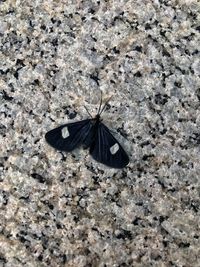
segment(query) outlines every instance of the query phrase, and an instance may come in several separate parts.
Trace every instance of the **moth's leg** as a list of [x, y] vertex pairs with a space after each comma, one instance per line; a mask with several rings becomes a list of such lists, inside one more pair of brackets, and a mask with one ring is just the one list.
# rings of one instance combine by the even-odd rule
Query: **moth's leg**
[[119, 131], [118, 131], [108, 128], [111, 133], [117, 136], [121, 135], [121, 136], [127, 140], [128, 140], [126, 136], [125, 136]]

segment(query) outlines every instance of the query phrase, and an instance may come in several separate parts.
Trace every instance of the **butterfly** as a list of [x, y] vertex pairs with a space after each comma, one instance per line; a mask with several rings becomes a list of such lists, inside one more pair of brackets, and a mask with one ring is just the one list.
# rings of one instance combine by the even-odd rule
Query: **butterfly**
[[87, 111], [91, 118], [83, 120], [62, 125], [46, 133], [45, 138], [48, 144], [54, 148], [60, 151], [70, 152], [81, 145], [85, 148], [89, 148], [89, 152], [94, 159], [99, 162], [113, 168], [124, 168], [129, 162], [129, 158], [127, 154], [123, 148], [120, 144], [111, 133], [107, 126], [103, 124], [101, 117], [102, 112], [104, 111], [110, 99], [105, 103], [102, 109], [102, 94], [101, 99], [99, 107], [98, 112], [95, 117], [92, 117], [87, 108], [85, 107]]

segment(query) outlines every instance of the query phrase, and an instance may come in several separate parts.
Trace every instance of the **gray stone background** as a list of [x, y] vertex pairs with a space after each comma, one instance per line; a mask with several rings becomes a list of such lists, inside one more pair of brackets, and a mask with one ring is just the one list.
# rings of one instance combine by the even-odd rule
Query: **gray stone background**
[[[200, 2], [196, 0], [151, 0], [53, 1], [49, 0], [21, 1], [5, 0], [0, 2], [1, 17], [0, 32], [0, 174], [0, 266], [13, 267], [29, 266], [124, 267], [128, 266], [139, 267], [159, 266], [192, 267], [200, 266], [200, 210], [200, 185], [199, 181], [200, 169], [200, 63], [199, 58], [200, 36]], [[130, 155], [130, 164], [122, 170], [111, 169], [94, 161], [86, 150], [78, 149], [70, 154], [62, 154], [45, 144], [44, 133], [61, 124], [86, 118], [87, 114], [84, 105], [95, 115], [100, 97], [100, 89], [103, 93], [104, 101], [113, 94], [111, 102], [103, 116], [106, 125], [117, 132], [117, 137]]]

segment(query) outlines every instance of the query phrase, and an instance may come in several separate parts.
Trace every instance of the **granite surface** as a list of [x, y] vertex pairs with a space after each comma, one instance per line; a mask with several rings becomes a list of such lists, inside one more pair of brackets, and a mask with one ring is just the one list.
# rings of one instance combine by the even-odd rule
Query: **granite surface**
[[[196, 0], [166, 0], [58, 1], [45, 0], [27, 1], [0, 0], [0, 183], [0, 266], [11, 267], [47, 267], [67, 266], [84, 267], [148, 267], [152, 266], [165, 267], [200, 267], [200, 262], [200, 58], [199, 54], [200, 40], [200, 2]], [[47, 145], [44, 139], [44, 133], [61, 124], [86, 118], [87, 114], [84, 105], [95, 115], [102, 90], [105, 102], [110, 95], [114, 95], [103, 117], [105, 124], [112, 129], [130, 156], [130, 164], [122, 170], [112, 169], [98, 163], [92, 159], [87, 150], [77, 149], [72, 153], [67, 154], [56, 151]]]

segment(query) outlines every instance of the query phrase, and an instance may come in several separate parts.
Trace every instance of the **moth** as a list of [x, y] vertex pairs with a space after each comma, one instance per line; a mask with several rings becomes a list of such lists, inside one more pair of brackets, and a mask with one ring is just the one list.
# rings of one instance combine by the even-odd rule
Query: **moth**
[[102, 120], [101, 115], [105, 109], [110, 99], [106, 102], [102, 109], [102, 95], [98, 111], [95, 117], [92, 117], [87, 108], [85, 107], [87, 111], [91, 118], [71, 123], [65, 124], [46, 133], [45, 138], [48, 144], [54, 148], [60, 151], [70, 152], [81, 145], [85, 148], [89, 148], [89, 152], [94, 159], [99, 162], [113, 168], [124, 168], [129, 162], [129, 158], [127, 154], [123, 148], [120, 144], [111, 133], [107, 126], [103, 124]]

